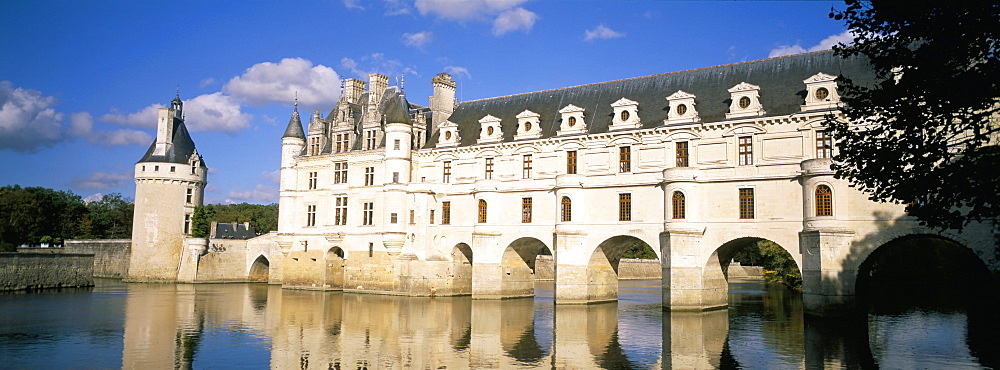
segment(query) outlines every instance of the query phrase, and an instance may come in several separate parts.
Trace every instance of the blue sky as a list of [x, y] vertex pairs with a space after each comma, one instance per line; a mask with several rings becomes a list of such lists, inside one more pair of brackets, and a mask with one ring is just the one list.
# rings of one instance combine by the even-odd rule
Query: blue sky
[[185, 105], [186, 123], [210, 170], [206, 203], [276, 203], [281, 136], [291, 114], [294, 95], [298, 92], [300, 110], [306, 118], [317, 107], [325, 117], [339, 97], [339, 78], [366, 78], [373, 71], [390, 76], [390, 85], [402, 80], [409, 101], [426, 106], [431, 76], [446, 70], [459, 83], [458, 98], [469, 100], [712, 66], [822, 49], [849, 39], [844, 25], [827, 17], [831, 8], [844, 9], [842, 2], [667, 1], [386, 0], [270, 1], [39, 1], [0, 2], [0, 51], [0, 185], [44, 186], [90, 197], [116, 192], [134, 196], [133, 166], [153, 140], [156, 107], [169, 104], [178, 88]]

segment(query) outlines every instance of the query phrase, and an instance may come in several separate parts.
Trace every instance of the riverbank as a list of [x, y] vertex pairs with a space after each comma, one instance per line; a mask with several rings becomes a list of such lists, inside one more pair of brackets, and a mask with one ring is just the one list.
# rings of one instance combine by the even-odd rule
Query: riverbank
[[94, 254], [35, 254], [13, 253], [0, 253], [0, 291], [10, 291], [68, 287], [83, 287], [94, 286]]

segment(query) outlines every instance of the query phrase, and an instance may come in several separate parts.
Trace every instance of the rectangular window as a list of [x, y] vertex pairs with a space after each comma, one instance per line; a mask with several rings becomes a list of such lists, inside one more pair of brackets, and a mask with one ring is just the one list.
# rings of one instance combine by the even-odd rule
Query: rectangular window
[[739, 191], [739, 219], [754, 219], [754, 190], [751, 188], [740, 188]]
[[744, 137], [739, 137], [738, 140], [739, 165], [753, 165], [752, 144], [752, 136], [746, 136]]
[[334, 183], [337, 184], [343, 183], [347, 183], [347, 176], [348, 162], [334, 162]]
[[486, 158], [485, 161], [485, 171], [484, 178], [487, 179], [492, 179], [493, 171], [493, 158]]
[[189, 188], [186, 191], [186, 203], [191, 204], [193, 200], [193, 189]]
[[689, 153], [688, 142], [676, 142], [676, 167], [689, 167]]
[[619, 221], [631, 221], [631, 193], [623, 193], [619, 195]]
[[369, 130], [365, 132], [366, 141], [365, 150], [371, 150], [376, 149], [377, 145], [377, 130]]
[[567, 160], [566, 165], [567, 165], [566, 174], [577, 174], [577, 151], [567, 151]]
[[832, 158], [832, 137], [825, 131], [816, 131], [816, 158]]
[[316, 205], [307, 205], [307, 213], [306, 226], [310, 227], [315, 226], [316, 222]]
[[347, 225], [347, 196], [336, 196], [335, 199], [335, 225]]
[[435, 222], [435, 210], [431, 209], [429, 215], [429, 224], [434, 224]]
[[442, 203], [441, 224], [445, 225], [450, 224], [450, 211], [451, 207], [450, 205], [450, 201], [443, 201]]
[[170, 172], [172, 173], [176, 171], [176, 166], [171, 166], [170, 168]]
[[486, 223], [487, 221], [487, 203], [484, 199], [479, 199], [478, 202], [478, 222], [481, 223]]
[[318, 178], [318, 173], [316, 172], [309, 172], [308, 185], [308, 189], [315, 189], [317, 188]]
[[370, 242], [369, 241], [368, 248], [368, 257], [373, 257], [373, 251], [374, 243]]
[[186, 235], [190, 234], [191, 220], [191, 215], [189, 214], [185, 214], [184, 229], [184, 234]]
[[309, 150], [309, 154], [312, 155], [318, 155], [320, 152], [320, 138], [318, 137], [312, 137], [314, 138], [310, 138]]
[[369, 226], [373, 225], [374, 215], [374, 202], [365, 202], [363, 205], [363, 225]]
[[399, 183], [399, 172], [393, 172], [392, 179], [392, 183]]
[[345, 152], [349, 150], [349, 143], [350, 133], [344, 133], [342, 134], [338, 134], [335, 136], [336, 146], [336, 152]]
[[373, 180], [375, 179], [374, 172], [375, 167], [366, 167], [365, 170], [365, 186], [370, 186], [374, 185], [375, 181]]
[[409, 224], [415, 224], [415, 212], [414, 210], [410, 210], [409, 213]]
[[397, 224], [398, 222], [398, 217], [397, 213], [391, 213], [390, 216], [390, 223], [393, 224]]
[[631, 172], [631, 151], [629, 146], [620, 147], [619, 158], [619, 172]]
[[522, 198], [522, 223], [532, 223], [532, 198]]
[[451, 161], [444, 161], [443, 164], [443, 173], [442, 182], [444, 183], [448, 183], [450, 182], [451, 172]]
[[523, 173], [522, 175], [524, 179], [528, 179], [531, 178], [532, 172], [532, 155], [528, 154], [523, 156]]
[[400, 150], [401, 144], [401, 140], [399, 139], [394, 139], [393, 149], [396, 150]]

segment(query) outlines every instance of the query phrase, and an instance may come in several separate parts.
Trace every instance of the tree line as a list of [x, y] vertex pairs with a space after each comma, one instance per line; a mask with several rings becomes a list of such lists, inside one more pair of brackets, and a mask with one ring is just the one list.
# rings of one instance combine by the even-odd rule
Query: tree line
[[[0, 252], [14, 252], [19, 244], [51, 243], [59, 244], [68, 239], [131, 239], [134, 208], [133, 200], [116, 193], [103, 195], [99, 200], [87, 201], [72, 192], [39, 187], [22, 187], [18, 185], [0, 186]], [[260, 205], [241, 203], [239, 204], [198, 206], [193, 217], [193, 234], [197, 233], [200, 224], [206, 237], [211, 221], [224, 222], [249, 222], [256, 232], [262, 233], [277, 230], [278, 204]]]

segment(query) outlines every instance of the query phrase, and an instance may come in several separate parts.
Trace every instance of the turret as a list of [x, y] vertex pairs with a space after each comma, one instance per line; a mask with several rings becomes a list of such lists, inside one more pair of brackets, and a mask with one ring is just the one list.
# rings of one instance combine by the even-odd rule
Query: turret
[[[281, 169], [283, 170], [294, 166], [295, 157], [300, 156], [306, 143], [306, 136], [303, 130], [301, 121], [296, 102], [292, 115], [282, 138], [282, 148]], [[282, 176], [282, 189], [284, 189], [284, 176]]]
[[439, 126], [449, 118], [453, 112], [455, 107], [455, 93], [457, 85], [451, 78], [452, 76], [447, 73], [440, 73], [432, 78], [433, 94], [429, 99], [429, 103], [432, 114], [432, 134], [439, 130]]

